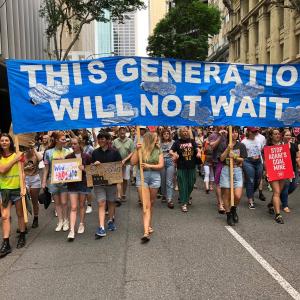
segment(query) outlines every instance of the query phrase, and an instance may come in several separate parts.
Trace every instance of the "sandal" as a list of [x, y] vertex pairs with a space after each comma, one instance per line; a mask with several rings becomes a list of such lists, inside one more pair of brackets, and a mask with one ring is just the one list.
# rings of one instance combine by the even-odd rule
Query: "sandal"
[[188, 209], [186, 204], [182, 205], [181, 208], [182, 212], [188, 212]]
[[280, 214], [275, 217], [275, 221], [279, 224], [284, 224], [284, 222], [283, 218]]
[[141, 239], [141, 243], [144, 244], [150, 241], [150, 239], [149, 234], [144, 234], [142, 238]]

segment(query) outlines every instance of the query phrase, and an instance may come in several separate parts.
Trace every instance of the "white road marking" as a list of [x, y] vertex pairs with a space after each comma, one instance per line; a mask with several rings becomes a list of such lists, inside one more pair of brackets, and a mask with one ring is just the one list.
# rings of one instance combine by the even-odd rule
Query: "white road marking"
[[300, 300], [300, 293], [289, 284], [269, 263], [244, 239], [231, 227], [229, 226], [224, 226], [240, 244], [246, 249], [263, 268], [278, 282], [281, 286], [293, 299]]

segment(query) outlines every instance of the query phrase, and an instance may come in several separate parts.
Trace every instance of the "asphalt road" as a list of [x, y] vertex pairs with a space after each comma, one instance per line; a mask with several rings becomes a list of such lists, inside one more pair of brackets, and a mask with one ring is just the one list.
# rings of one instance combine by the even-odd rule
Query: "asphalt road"
[[[15, 233], [11, 238], [13, 253], [0, 261], [0, 299], [224, 299], [293, 299], [286, 290], [290, 290], [286, 282], [295, 290], [294, 298], [299, 300], [300, 284], [300, 206], [299, 199], [300, 189], [290, 196], [291, 215], [284, 214], [285, 225], [276, 224], [267, 211], [265, 202], [257, 201], [257, 208], [250, 211], [244, 198], [239, 209], [240, 223], [234, 227], [235, 232], [251, 245], [266, 262], [282, 276], [276, 280], [258, 262], [234, 237], [226, 228], [225, 217], [217, 214], [214, 194], [206, 195], [202, 189], [195, 189], [193, 193], [193, 204], [189, 212], [185, 214], [181, 212], [176, 202], [176, 209], [170, 210], [157, 199], [154, 214], [154, 233], [150, 242], [146, 246], [139, 243], [142, 234], [141, 211], [137, 204], [136, 188], [131, 187], [128, 193], [128, 201], [119, 208], [116, 217], [117, 231], [108, 233], [107, 237], [95, 241], [94, 235], [97, 224], [97, 215], [96, 208], [87, 218], [86, 232], [71, 243], [66, 241], [67, 233], [62, 232], [56, 233], [54, 229], [57, 221], [53, 214], [53, 205], [46, 211], [41, 207], [40, 228], [29, 230], [27, 247], [19, 250], [15, 249], [16, 241]], [[13, 216], [13, 233], [17, 227]], [[272, 195], [266, 191], [268, 198]]]

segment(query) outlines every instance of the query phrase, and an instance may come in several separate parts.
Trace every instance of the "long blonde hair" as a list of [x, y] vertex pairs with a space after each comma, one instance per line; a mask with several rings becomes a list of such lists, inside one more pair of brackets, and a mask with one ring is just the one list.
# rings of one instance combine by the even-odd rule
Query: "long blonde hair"
[[144, 133], [142, 146], [141, 151], [142, 149], [142, 157], [144, 162], [148, 161], [152, 152], [156, 146], [157, 137], [157, 133], [153, 132], [154, 133], [149, 132], [145, 134]]

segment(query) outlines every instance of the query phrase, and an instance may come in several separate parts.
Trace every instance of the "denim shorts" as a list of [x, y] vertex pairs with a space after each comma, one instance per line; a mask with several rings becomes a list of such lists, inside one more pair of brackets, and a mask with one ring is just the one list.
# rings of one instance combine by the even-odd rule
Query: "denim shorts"
[[9, 202], [11, 201], [12, 203], [13, 204], [21, 199], [20, 190], [21, 189], [15, 189], [11, 190], [0, 190], [0, 204], [2, 204], [5, 209], [7, 207]]
[[[220, 179], [220, 187], [223, 188], [230, 188], [230, 170], [229, 166], [225, 165], [222, 169]], [[233, 175], [234, 173], [233, 180], [233, 184], [234, 188], [242, 188], [243, 186], [243, 175], [242, 168], [240, 167], [234, 167], [234, 170]]]
[[37, 175], [29, 176], [27, 176], [25, 177], [26, 187], [31, 188], [41, 188], [41, 181], [40, 176], [38, 173]]
[[[145, 170], [147, 171], [144, 171], [144, 187], [146, 187], [158, 189], [161, 185], [161, 178], [160, 171], [149, 170]], [[136, 177], [136, 186], [139, 187], [141, 186], [141, 182], [140, 173], [138, 170]]]
[[75, 182], [67, 185], [68, 193], [73, 193], [86, 194], [86, 195], [91, 193], [91, 188], [87, 187], [85, 183], [81, 182]]
[[67, 184], [66, 183], [62, 183], [52, 184], [49, 183], [47, 186], [49, 190], [49, 191], [52, 195], [63, 194], [61, 193], [66, 193], [68, 192], [67, 188]]

